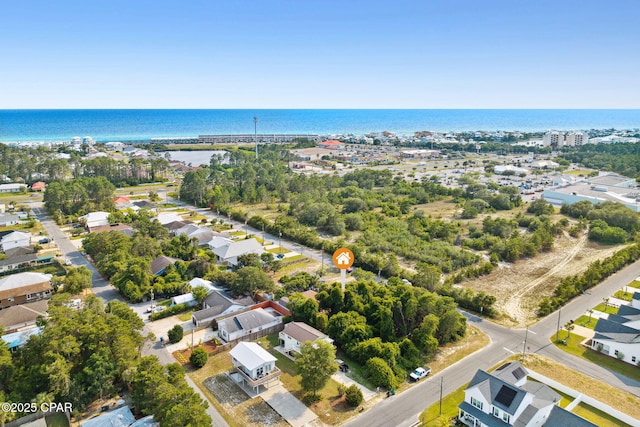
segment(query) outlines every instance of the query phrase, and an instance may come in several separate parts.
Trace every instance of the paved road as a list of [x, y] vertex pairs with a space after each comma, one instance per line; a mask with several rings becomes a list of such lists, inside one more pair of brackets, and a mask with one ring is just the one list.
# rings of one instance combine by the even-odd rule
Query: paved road
[[[32, 203], [32, 211], [49, 235], [54, 240], [65, 257], [71, 260], [74, 266], [84, 266], [92, 271], [92, 292], [97, 296], [103, 300], [105, 304], [114, 299], [121, 301], [125, 301], [114, 287], [98, 273], [94, 266], [79, 252], [75, 246], [48, 215], [40, 203]], [[142, 356], [155, 355], [163, 365], [176, 362], [166, 349], [156, 340], [152, 343], [148, 343], [142, 348]], [[200, 395], [203, 400], [208, 402], [207, 412], [211, 417], [213, 421], [213, 425], [217, 427], [228, 427], [228, 424], [215, 408], [196, 384], [185, 374], [185, 378], [190, 386]], [[135, 310], [133, 305], [129, 304], [139, 316], [144, 309], [140, 304], [135, 305]], [[146, 324], [143, 330], [145, 336], [151, 332]]]
[[570, 320], [575, 320], [588, 309], [598, 304], [631, 281], [640, 276], [640, 260], [612, 276], [586, 294], [576, 298], [559, 312], [555, 312], [530, 327], [528, 333], [523, 329], [517, 330], [506, 328], [466, 313], [469, 324], [476, 326], [488, 334], [491, 340], [490, 345], [440, 372], [436, 373], [421, 383], [398, 395], [386, 399], [382, 402], [345, 425], [351, 427], [358, 427], [364, 425], [369, 427], [400, 426], [410, 426], [416, 423], [421, 412], [439, 400], [441, 379], [444, 396], [456, 390], [468, 382], [478, 369], [489, 369], [510, 355], [522, 353], [526, 333], [528, 353], [540, 354], [553, 359], [571, 369], [640, 396], [640, 382], [632, 380], [587, 361], [562, 351], [551, 344], [550, 338], [555, 336], [559, 317], [561, 327]]

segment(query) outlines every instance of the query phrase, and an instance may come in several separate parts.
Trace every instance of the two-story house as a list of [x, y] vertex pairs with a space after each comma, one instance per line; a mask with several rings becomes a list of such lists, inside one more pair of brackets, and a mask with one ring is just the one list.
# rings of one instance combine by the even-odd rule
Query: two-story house
[[595, 333], [590, 345], [593, 350], [601, 352], [617, 358], [630, 364], [637, 365], [640, 360], [640, 309], [626, 305], [620, 305], [617, 315], [611, 314], [606, 318], [599, 318], [594, 329]]
[[301, 344], [308, 341], [313, 343], [320, 339], [333, 345], [333, 340], [325, 334], [318, 330], [302, 322], [291, 322], [286, 324], [283, 330], [279, 332], [279, 337], [280, 345], [284, 352], [291, 354], [292, 353], [299, 353]]
[[50, 297], [53, 289], [50, 282], [52, 275], [39, 273], [27, 272], [6, 276], [0, 280], [0, 309], [28, 302], [32, 302]]
[[[556, 405], [563, 397], [544, 384], [527, 380], [528, 371], [518, 362], [510, 362], [503, 365], [490, 374], [482, 370], [478, 370], [465, 390], [465, 400], [458, 406], [459, 410], [458, 419], [466, 425], [473, 427], [556, 427], [560, 425], [570, 425], [574, 427], [591, 427], [595, 425]], [[569, 424], [557, 424], [556, 421], [561, 419], [566, 421], [570, 420]]]
[[278, 381], [280, 376], [280, 370], [276, 367], [275, 363], [277, 359], [258, 344], [254, 342], [239, 342], [229, 353], [232, 358], [232, 364], [234, 368], [234, 372], [240, 376], [241, 381], [253, 388], [254, 392], [258, 391], [260, 386], [267, 386], [272, 381]]

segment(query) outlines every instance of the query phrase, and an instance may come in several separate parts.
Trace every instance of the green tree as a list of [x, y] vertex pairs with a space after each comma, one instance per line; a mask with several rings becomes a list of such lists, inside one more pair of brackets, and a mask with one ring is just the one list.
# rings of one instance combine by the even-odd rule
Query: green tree
[[64, 291], [74, 295], [81, 293], [85, 289], [89, 289], [92, 285], [92, 273], [85, 266], [81, 266], [77, 268], [70, 268], [67, 272], [67, 274], [63, 280], [64, 286]]
[[396, 388], [399, 383], [392, 370], [384, 360], [378, 357], [375, 357], [368, 360], [365, 364], [365, 368], [368, 374], [370, 382], [374, 385], [384, 387], [390, 390]]
[[237, 275], [232, 284], [231, 285], [231, 289], [237, 294], [251, 294], [259, 290], [271, 291], [274, 287], [273, 280], [267, 276], [265, 272], [261, 268], [253, 266], [245, 267], [237, 271]]
[[170, 342], [171, 343], [173, 344], [181, 341], [183, 337], [183, 331], [184, 333], [182, 326], [178, 325], [175, 325], [174, 327], [169, 330], [167, 334]]
[[203, 348], [199, 347], [193, 350], [189, 360], [192, 365], [197, 368], [201, 368], [207, 363], [208, 359], [208, 354]]
[[295, 363], [297, 370], [301, 377], [300, 383], [304, 391], [313, 393], [313, 396], [317, 396], [317, 392], [325, 386], [332, 375], [337, 371], [339, 366], [335, 361], [335, 347], [326, 341], [319, 340], [314, 343], [308, 342], [301, 344], [300, 349], [300, 354], [296, 359]]
[[192, 287], [192, 291], [191, 292], [195, 300], [200, 304], [209, 294], [209, 292], [207, 288], [203, 286], [195, 286], [197, 287]]
[[345, 391], [345, 399], [348, 404], [352, 407], [357, 407], [363, 402], [364, 398], [363, 394], [359, 387], [355, 384], [351, 384]]

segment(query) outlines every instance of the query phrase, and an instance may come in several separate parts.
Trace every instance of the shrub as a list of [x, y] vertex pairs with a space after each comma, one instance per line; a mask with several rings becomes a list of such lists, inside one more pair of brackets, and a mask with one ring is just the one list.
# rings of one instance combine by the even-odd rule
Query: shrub
[[181, 304], [177, 304], [169, 307], [162, 311], [155, 313], [150, 314], [150, 318], [152, 321], [164, 318], [187, 311], [192, 308], [188, 303], [183, 303]]
[[182, 340], [183, 336], [183, 328], [179, 325], [175, 325], [173, 328], [168, 331], [168, 336], [170, 343], [174, 344]]
[[346, 395], [346, 401], [350, 406], [355, 407], [361, 404], [364, 398], [361, 390], [354, 384], [353, 384], [347, 388], [345, 393]]
[[200, 347], [193, 350], [189, 360], [192, 365], [197, 368], [201, 368], [202, 367], [207, 363], [208, 359], [208, 355], [206, 351], [202, 348]]
[[365, 367], [372, 385], [384, 387], [388, 389], [393, 389], [397, 387], [398, 383], [392, 370], [383, 359], [377, 357], [373, 357], [366, 362]]

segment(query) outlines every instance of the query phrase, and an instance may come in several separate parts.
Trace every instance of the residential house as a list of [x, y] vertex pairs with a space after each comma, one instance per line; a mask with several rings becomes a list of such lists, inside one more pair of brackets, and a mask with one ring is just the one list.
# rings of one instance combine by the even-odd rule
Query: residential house
[[19, 247], [29, 246], [31, 241], [31, 234], [29, 233], [11, 230], [0, 232], [0, 247], [6, 254], [7, 250]]
[[232, 358], [232, 364], [234, 368], [234, 373], [238, 374], [242, 382], [247, 384], [254, 389], [254, 393], [258, 391], [260, 386], [267, 386], [272, 381], [278, 381], [280, 376], [280, 370], [276, 367], [275, 363], [277, 359], [258, 344], [253, 342], [239, 342], [229, 353]]
[[282, 316], [278, 315], [274, 315], [261, 308], [258, 308], [232, 315], [217, 321], [217, 324], [220, 338], [228, 342], [239, 339], [256, 332], [278, 325], [282, 323]]
[[0, 193], [17, 193], [24, 192], [26, 189], [26, 184], [18, 183], [11, 183], [7, 184], [0, 184]]
[[[23, 268], [27, 268], [38, 264], [39, 258], [34, 252], [9, 257], [7, 255], [6, 259], [0, 260], [0, 273], [4, 273], [10, 271]], [[23, 249], [21, 248], [13, 248], [8, 251], [13, 252], [17, 249]]]
[[121, 233], [129, 236], [133, 236], [135, 234], [135, 230], [128, 224], [122, 223], [114, 223], [112, 224], [102, 225], [90, 228], [89, 231], [92, 233], [96, 233], [113, 231], [117, 231]]
[[0, 309], [6, 308], [12, 306], [51, 297], [52, 287], [50, 282], [52, 275], [39, 273], [27, 272], [6, 276], [0, 280]]
[[299, 353], [301, 344], [308, 341], [313, 343], [320, 340], [333, 344], [333, 340], [325, 334], [318, 330], [302, 322], [291, 322], [286, 324], [283, 330], [279, 332], [279, 337], [280, 345], [284, 351], [290, 354], [294, 352]]
[[114, 198], [114, 202], [117, 207], [119, 208], [123, 206], [126, 206], [130, 204], [130, 200], [128, 197], [124, 196], [118, 196]]
[[335, 150], [343, 149], [345, 145], [341, 142], [337, 140], [327, 140], [316, 144], [319, 146], [318, 147], [326, 149]]
[[167, 267], [174, 264], [179, 260], [175, 258], [165, 256], [161, 256], [151, 261], [151, 270], [152, 274], [157, 275], [162, 275]]
[[222, 234], [215, 232], [210, 229], [202, 227], [199, 227], [192, 223], [190, 223], [174, 231], [174, 235], [178, 236], [181, 235], [185, 235], [189, 238], [197, 241], [198, 246], [207, 246], [210, 241], [214, 238], [222, 235]]
[[208, 291], [210, 293], [216, 290], [216, 288], [211, 281], [196, 277], [189, 282], [189, 284], [192, 288], [199, 287], [205, 287]]
[[0, 324], [4, 329], [4, 333], [10, 333], [33, 326], [35, 325], [39, 317], [47, 317], [48, 300], [42, 300], [34, 302], [19, 305], [13, 306], [0, 310]]
[[172, 305], [183, 304], [187, 304], [190, 306], [195, 306], [197, 303], [192, 293], [185, 293], [187, 294], [183, 294], [172, 297], [171, 300]]
[[634, 292], [632, 296], [631, 306], [635, 308], [640, 309], [640, 292]]
[[112, 410], [101, 415], [80, 423], [80, 427], [128, 427], [132, 425], [136, 422], [134, 415], [128, 406], [122, 406], [122, 407]]
[[[594, 425], [556, 405], [563, 397], [547, 386], [539, 382], [527, 381], [528, 371], [518, 362], [510, 362], [501, 366], [492, 373], [488, 373], [482, 370], [478, 370], [465, 390], [465, 397], [463, 402], [458, 406], [459, 410], [458, 420], [469, 426], [476, 427], [503, 427], [507, 426], [528, 427], [555, 426], [590, 427]], [[563, 419], [569, 422], [558, 424], [553, 421]], [[564, 412], [558, 415], [557, 411]]]
[[18, 215], [9, 213], [0, 213], [0, 226], [12, 226], [18, 224], [20, 219]]
[[193, 222], [186, 220], [180, 220], [178, 221], [172, 221], [168, 223], [162, 224], [162, 226], [166, 228], [169, 232], [171, 235], [175, 235], [175, 232], [180, 229], [189, 224], [193, 224]]
[[44, 191], [46, 184], [42, 181], [36, 181], [38, 182], [34, 182], [31, 186], [31, 190], [34, 191]]
[[125, 146], [125, 144], [121, 142], [108, 142], [104, 144], [104, 146], [107, 150], [120, 152], [124, 150]]
[[40, 327], [33, 327], [30, 328], [3, 335], [0, 337], [7, 345], [10, 350], [13, 351], [25, 344], [26, 344], [30, 337], [34, 335], [40, 335], [44, 329]]
[[591, 341], [590, 347], [594, 350], [617, 358], [622, 361], [635, 365], [640, 361], [640, 309], [631, 306], [621, 305], [617, 314], [611, 314], [606, 318], [599, 318], [594, 329], [595, 333]]
[[[237, 241], [233, 241], [228, 244], [212, 249], [218, 260], [218, 262], [227, 264], [233, 266], [237, 265], [239, 256], [245, 255], [250, 253], [254, 253], [260, 255], [265, 252], [264, 248], [260, 244], [255, 238]], [[212, 248], [211, 241], [209, 247]]]
[[202, 310], [192, 313], [192, 321], [195, 326], [206, 326], [210, 325], [212, 321], [219, 317], [245, 309], [256, 303], [252, 298], [248, 296], [238, 299], [233, 299], [224, 295], [223, 293], [217, 290], [214, 290], [202, 301]]
[[172, 222], [177, 221], [183, 221], [182, 217], [179, 215], [175, 213], [161, 213], [163, 214], [159, 214], [156, 218], [163, 226]]
[[78, 218], [85, 221], [84, 222], [86, 226], [90, 231], [93, 228], [100, 226], [109, 225], [109, 221], [108, 218], [110, 214], [109, 212], [100, 211], [96, 212], [92, 212]]

